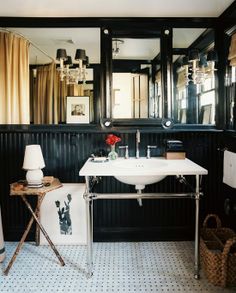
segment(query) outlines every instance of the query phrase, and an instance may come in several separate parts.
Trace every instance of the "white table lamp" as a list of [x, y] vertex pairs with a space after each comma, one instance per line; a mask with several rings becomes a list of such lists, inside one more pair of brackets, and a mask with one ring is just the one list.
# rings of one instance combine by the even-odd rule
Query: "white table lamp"
[[31, 187], [39, 188], [43, 186], [42, 181], [43, 177], [43, 173], [41, 169], [45, 167], [45, 164], [40, 145], [27, 145], [25, 149], [25, 153], [23, 165], [22, 169], [27, 170], [26, 176], [26, 179], [28, 183], [28, 186]]

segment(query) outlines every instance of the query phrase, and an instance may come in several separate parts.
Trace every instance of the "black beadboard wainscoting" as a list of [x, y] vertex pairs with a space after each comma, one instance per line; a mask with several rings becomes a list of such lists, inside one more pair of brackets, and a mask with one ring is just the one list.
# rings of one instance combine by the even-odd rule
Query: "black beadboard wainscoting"
[[[90, 154], [103, 149], [107, 149], [105, 142], [107, 132], [97, 129], [86, 131], [76, 130], [69, 128], [62, 129], [56, 126], [53, 128], [35, 129], [0, 130], [0, 200], [5, 240], [19, 240], [30, 216], [23, 203], [19, 198], [9, 197], [9, 184], [25, 177], [25, 173], [22, 169], [25, 145], [30, 144], [41, 144], [46, 166], [44, 170], [44, 175], [52, 175], [59, 178], [63, 183], [78, 182], [84, 182], [84, 178], [78, 175], [80, 169]], [[162, 199], [158, 200], [143, 200], [143, 206], [139, 207], [137, 200], [102, 200], [94, 201], [94, 235], [95, 241], [182, 240], [193, 239], [194, 231], [194, 218], [195, 214], [194, 201], [190, 199]], [[209, 175], [202, 178], [202, 189], [204, 196], [201, 201], [200, 210], [201, 223], [206, 214], [212, 212], [217, 213], [224, 217], [222, 206], [224, 200], [222, 194], [222, 154], [218, 149], [222, 144], [223, 133], [219, 131], [162, 131], [152, 131], [152, 133], [141, 129], [141, 155], [145, 156], [147, 144], [158, 145], [158, 149], [152, 152], [153, 156], [161, 155], [163, 151], [162, 143], [164, 139], [179, 139], [184, 142], [188, 158], [208, 169]], [[145, 192], [177, 192], [188, 190], [173, 177], [169, 176], [162, 181], [146, 187]], [[134, 187], [123, 184], [111, 177], [103, 178], [94, 189], [99, 192], [134, 192]], [[120, 135], [122, 140], [121, 144], [129, 144], [130, 156], [134, 156], [135, 144], [135, 130], [116, 130], [116, 134]], [[35, 226], [29, 236], [28, 240], [33, 240]], [[195, 176], [188, 177], [189, 182], [194, 184]]]

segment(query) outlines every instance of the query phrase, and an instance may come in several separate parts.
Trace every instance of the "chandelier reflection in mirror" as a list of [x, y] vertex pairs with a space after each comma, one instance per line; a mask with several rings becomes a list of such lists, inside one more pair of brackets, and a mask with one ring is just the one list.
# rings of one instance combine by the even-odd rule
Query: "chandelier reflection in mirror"
[[207, 78], [211, 78], [214, 76], [214, 72], [218, 69], [215, 68], [215, 64], [218, 60], [217, 54], [216, 51], [212, 50], [208, 52], [206, 57], [204, 54], [200, 54], [198, 49], [191, 49], [189, 52], [188, 56], [184, 56], [182, 60], [182, 67], [185, 71], [185, 81], [187, 86], [191, 81], [194, 84], [203, 84]]
[[74, 68], [70, 68], [74, 65], [73, 64], [71, 56], [68, 56], [65, 49], [57, 49], [57, 53], [56, 58], [60, 63], [60, 67], [56, 68], [60, 73], [60, 79], [62, 82], [65, 78], [67, 84], [78, 84], [76, 83], [81, 82], [85, 83], [86, 81], [86, 76], [87, 72], [86, 71], [86, 67], [89, 66], [89, 59], [87, 55], [86, 57], [86, 51], [82, 49], [78, 49], [76, 50], [75, 59], [78, 63], [78, 67]]
[[112, 53], [114, 58], [118, 56], [120, 52], [120, 45], [124, 43], [124, 41], [120, 39], [113, 39], [112, 42]]

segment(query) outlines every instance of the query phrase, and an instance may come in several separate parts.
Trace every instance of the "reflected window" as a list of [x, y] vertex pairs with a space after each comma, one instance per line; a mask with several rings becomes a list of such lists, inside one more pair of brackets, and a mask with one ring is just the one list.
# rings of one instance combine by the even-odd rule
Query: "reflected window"
[[160, 67], [156, 73], [155, 78], [155, 89], [153, 105], [153, 116], [151, 111], [150, 116], [150, 117], [155, 118], [162, 118], [163, 116], [162, 110], [163, 108], [162, 90], [161, 78], [161, 74]]
[[186, 123], [187, 121], [187, 103], [187, 92], [186, 87], [182, 88], [179, 88], [178, 91], [178, 121], [181, 123]]
[[173, 29], [173, 51], [177, 54], [173, 54], [173, 95], [174, 117], [179, 123], [198, 124], [215, 124], [215, 68], [217, 69], [217, 63], [215, 67], [215, 63], [217, 62], [217, 54], [214, 49], [214, 30], [205, 28], [193, 29], [182, 28], [180, 29]]
[[228, 68], [228, 72], [226, 75], [225, 80], [226, 90], [228, 98], [228, 102], [229, 102], [227, 109], [228, 116], [229, 126], [231, 129], [234, 127], [235, 115], [235, 111], [236, 93], [236, 67], [233, 66]]
[[204, 83], [200, 85], [197, 85], [198, 99], [199, 99], [198, 104], [199, 104], [200, 120], [199, 122], [202, 124], [215, 124], [215, 77], [214, 75], [211, 77], [206, 79]]

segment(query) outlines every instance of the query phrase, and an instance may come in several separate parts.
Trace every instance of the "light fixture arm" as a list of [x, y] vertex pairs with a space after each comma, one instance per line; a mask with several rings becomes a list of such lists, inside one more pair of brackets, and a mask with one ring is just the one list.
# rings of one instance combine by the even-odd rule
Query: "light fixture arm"
[[78, 84], [79, 81], [82, 81], [84, 84], [86, 81], [86, 65], [88, 65], [88, 61], [89, 59], [86, 55], [86, 54], [85, 50], [81, 49], [77, 49], [76, 52], [75, 56], [75, 60], [78, 61], [78, 67], [74, 68], [69, 68], [72, 63], [71, 57], [66, 55], [66, 50], [64, 49], [58, 49], [57, 51], [57, 55], [56, 59], [60, 62], [60, 67], [59, 65], [58, 70], [60, 73], [60, 79], [62, 82], [65, 78], [67, 84]]
[[[182, 67], [183, 65], [185, 72], [185, 76], [186, 84], [187, 86], [191, 80], [194, 84], [200, 84], [204, 83], [207, 78], [212, 77], [217, 69], [215, 69], [215, 61], [217, 61], [217, 55], [215, 51], [213, 50], [208, 52], [207, 55], [207, 60], [205, 56], [200, 56], [199, 52], [197, 49], [193, 49], [189, 51], [188, 57], [184, 56], [182, 63]], [[189, 79], [189, 74], [193, 75], [191, 79]]]

